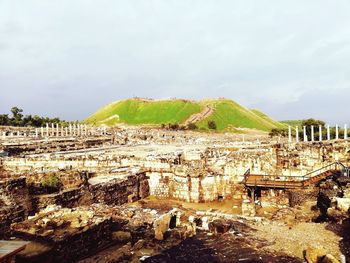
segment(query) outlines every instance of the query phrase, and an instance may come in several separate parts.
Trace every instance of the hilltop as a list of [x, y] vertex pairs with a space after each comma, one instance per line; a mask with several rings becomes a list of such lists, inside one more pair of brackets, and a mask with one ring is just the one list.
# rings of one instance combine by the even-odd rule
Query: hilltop
[[199, 127], [206, 130], [208, 126], [208, 121], [215, 121], [218, 131], [235, 131], [239, 128], [247, 128], [268, 131], [274, 128], [282, 128], [284, 125], [272, 119], [260, 111], [249, 109], [231, 100], [225, 99], [219, 99], [196, 101], [179, 99], [161, 100], [156, 100], [133, 98], [115, 102], [104, 106], [85, 120], [87, 124], [100, 125], [104, 124], [109, 125], [120, 123], [135, 125], [142, 124], [156, 124], [158, 125], [172, 123], [184, 124], [194, 123]]

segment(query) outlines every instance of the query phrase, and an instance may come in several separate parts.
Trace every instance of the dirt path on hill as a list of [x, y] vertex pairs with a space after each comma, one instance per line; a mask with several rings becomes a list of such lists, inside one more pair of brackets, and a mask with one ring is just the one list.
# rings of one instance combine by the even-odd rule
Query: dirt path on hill
[[206, 118], [211, 115], [214, 111], [214, 110], [213, 106], [209, 105], [206, 105], [204, 109], [199, 113], [192, 114], [184, 123], [184, 125], [187, 125], [191, 123], [195, 123], [200, 121]]

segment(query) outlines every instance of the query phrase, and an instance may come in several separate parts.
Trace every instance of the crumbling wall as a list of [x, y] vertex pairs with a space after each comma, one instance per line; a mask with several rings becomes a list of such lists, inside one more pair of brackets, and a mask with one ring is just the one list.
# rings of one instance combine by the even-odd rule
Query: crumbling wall
[[9, 234], [9, 227], [11, 223], [15, 222], [19, 222], [23, 221], [27, 217], [28, 213], [31, 209], [31, 202], [29, 196], [25, 178], [19, 178], [17, 179], [7, 179], [0, 182], [0, 238], [5, 236]]
[[126, 176], [128, 177], [119, 179], [120, 178], [113, 179], [107, 182], [89, 186], [89, 190], [93, 196], [93, 202], [97, 203], [101, 203], [109, 205], [120, 205], [129, 202], [133, 202], [146, 197], [149, 195], [149, 190], [147, 178], [145, 174], [141, 172], [141, 174]]

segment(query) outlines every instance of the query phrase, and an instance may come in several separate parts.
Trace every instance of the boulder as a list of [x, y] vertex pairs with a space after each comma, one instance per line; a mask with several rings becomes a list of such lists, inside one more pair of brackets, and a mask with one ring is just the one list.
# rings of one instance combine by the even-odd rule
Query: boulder
[[232, 222], [231, 222], [227, 220], [221, 219], [217, 219], [209, 223], [209, 228], [210, 232], [214, 233], [215, 234], [222, 234], [228, 232], [232, 227]]
[[341, 211], [347, 213], [349, 211], [350, 205], [350, 198], [336, 198], [337, 204], [337, 208]]
[[321, 248], [309, 247], [304, 252], [304, 257], [307, 263], [319, 263], [326, 254], [326, 252], [322, 249]]

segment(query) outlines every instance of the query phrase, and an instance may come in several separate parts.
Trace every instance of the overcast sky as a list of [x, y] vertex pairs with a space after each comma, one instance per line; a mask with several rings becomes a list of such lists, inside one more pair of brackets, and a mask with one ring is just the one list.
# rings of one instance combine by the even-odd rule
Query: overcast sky
[[61, 117], [69, 120], [84, 119], [106, 103], [134, 96], [160, 99], [173, 97], [195, 99], [221, 97], [232, 99], [248, 107], [258, 108], [278, 120], [313, 117], [323, 119], [332, 123], [347, 123], [350, 119], [350, 1], [346, 0], [258, 0], [254, 1], [214, 0], [158, 0], [124, 0], [0, 0], [0, 113], [7, 113], [12, 106], [19, 106], [27, 113]]

